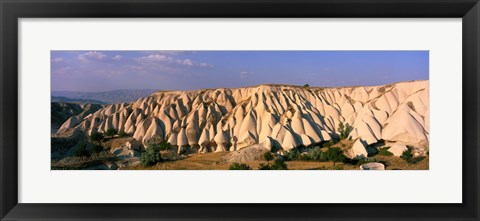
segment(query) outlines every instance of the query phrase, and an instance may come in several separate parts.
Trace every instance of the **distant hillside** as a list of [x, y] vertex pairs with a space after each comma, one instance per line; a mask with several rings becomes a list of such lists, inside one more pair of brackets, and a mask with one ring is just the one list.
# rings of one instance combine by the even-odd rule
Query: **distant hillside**
[[332, 88], [327, 88], [269, 85], [231, 89], [213, 89], [190, 91], [159, 91], [147, 97], [139, 99], [134, 103], [108, 105], [88, 117], [72, 120], [63, 124], [59, 131], [64, 132], [72, 127], [90, 134], [94, 132], [105, 132], [112, 127], [132, 135], [134, 139], [146, 145], [150, 142], [165, 140], [171, 144], [183, 148], [195, 147], [200, 152], [216, 152], [238, 150], [257, 144], [262, 145], [269, 150], [279, 150], [288, 151], [298, 148], [336, 140], [347, 135], [354, 142], [353, 147], [345, 153], [351, 158], [368, 158], [369, 146], [383, 141], [394, 142], [425, 148], [429, 146], [429, 81], [414, 81], [375, 86]]
[[104, 107], [104, 105], [96, 104], [81, 104], [73, 103], [55, 102], [51, 102], [51, 127], [52, 133], [56, 132], [56, 131], [65, 121], [71, 117], [76, 116], [81, 119], [82, 119], [89, 114], [93, 113], [100, 109]]
[[109, 103], [101, 101], [89, 99], [77, 99], [65, 97], [56, 96], [52, 96], [51, 98], [51, 102], [56, 102], [71, 103], [75, 103], [82, 104], [86, 103], [93, 104], [109, 104]]
[[51, 96], [58, 97], [63, 97], [71, 99], [92, 100], [98, 101], [111, 104], [120, 103], [126, 103], [135, 101], [142, 97], [146, 97], [157, 91], [152, 89], [142, 89], [140, 90], [118, 90], [99, 92], [86, 92], [64, 91], [52, 91]]

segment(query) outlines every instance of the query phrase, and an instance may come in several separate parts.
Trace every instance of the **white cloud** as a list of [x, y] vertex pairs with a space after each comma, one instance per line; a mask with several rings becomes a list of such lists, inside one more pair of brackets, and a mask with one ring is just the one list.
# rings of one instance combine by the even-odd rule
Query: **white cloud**
[[61, 57], [57, 57], [51, 60], [53, 61], [51, 62], [58, 63], [63, 61], [63, 58]]
[[60, 75], [64, 75], [69, 73], [72, 69], [73, 68], [66, 66], [68, 67], [62, 67], [58, 68], [55, 72], [56, 72], [56, 74]]
[[112, 59], [116, 61], [118, 61], [122, 59], [122, 56], [118, 55], [115, 55]]
[[202, 67], [206, 67], [211, 68], [213, 67], [213, 65], [206, 63], [199, 63], [198, 66]]
[[81, 54], [78, 57], [79, 60], [83, 62], [88, 62], [92, 60], [102, 60], [106, 58], [108, 56], [101, 52], [97, 52], [93, 51], [94, 52], [89, 52]]
[[245, 78], [249, 76], [251, 74], [249, 72], [245, 71], [241, 71], [240, 74], [240, 78]]
[[192, 61], [189, 59], [185, 59], [183, 60], [177, 60], [176, 62], [179, 64], [188, 66], [192, 66], [194, 65]]
[[163, 61], [161, 62], [167, 61], [165, 62], [170, 62], [174, 60], [173, 57], [161, 54], [152, 54], [147, 56], [141, 57], [140, 56], [139, 60], [144, 61]]
[[151, 54], [147, 56], [140, 57], [136, 60], [142, 62], [154, 62], [163, 63], [169, 65], [175, 65], [191, 67], [196, 67], [209, 68], [213, 67], [213, 65], [203, 62], [199, 63], [187, 58], [185, 59], [179, 59], [173, 58], [174, 54], [154, 53], [156, 54]]

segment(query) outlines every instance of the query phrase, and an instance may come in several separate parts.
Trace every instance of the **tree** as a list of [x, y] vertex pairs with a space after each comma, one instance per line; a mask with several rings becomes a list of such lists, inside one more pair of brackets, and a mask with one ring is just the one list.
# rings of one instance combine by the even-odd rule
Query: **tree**
[[288, 170], [287, 165], [284, 161], [280, 159], [276, 159], [274, 162], [274, 163], [271, 167], [272, 170]]
[[146, 146], [149, 148], [153, 147], [156, 148], [157, 148], [162, 151], [167, 150], [171, 150], [172, 148], [171, 144], [164, 140], [162, 142], [158, 143], [150, 143]]
[[129, 136], [130, 135], [123, 130], [120, 130], [118, 133], [119, 137], [121, 137], [121, 138]]
[[229, 168], [229, 170], [251, 170], [251, 167], [248, 165], [244, 163], [233, 163]]
[[352, 129], [352, 128], [347, 122], [345, 125], [341, 122], [340, 121], [338, 130], [340, 134], [340, 139], [347, 139]]
[[90, 139], [94, 141], [101, 141], [104, 137], [102, 133], [98, 132], [94, 132], [90, 135]]
[[340, 148], [336, 147], [329, 147], [325, 153], [325, 157], [330, 161], [337, 162], [343, 162], [346, 160], [346, 156], [344, 155], [342, 150]]
[[86, 157], [90, 156], [90, 154], [87, 150], [87, 147], [85, 143], [81, 142], [79, 146], [77, 148], [74, 153], [74, 155], [78, 157], [82, 156], [86, 156]]
[[273, 160], [273, 154], [272, 156], [271, 152], [265, 152], [263, 156], [264, 160], [269, 161]]
[[411, 161], [413, 157], [413, 156], [412, 152], [413, 148], [409, 146], [407, 146], [407, 150], [406, 150], [402, 153], [401, 158], [405, 160], [405, 161], [409, 163], [413, 161]]
[[117, 134], [118, 130], [117, 130], [113, 128], [109, 128], [105, 133], [105, 135], [111, 137]]
[[157, 163], [162, 161], [160, 150], [160, 146], [158, 145], [149, 145], [145, 153], [142, 153], [141, 158], [141, 162], [143, 166], [151, 166]]

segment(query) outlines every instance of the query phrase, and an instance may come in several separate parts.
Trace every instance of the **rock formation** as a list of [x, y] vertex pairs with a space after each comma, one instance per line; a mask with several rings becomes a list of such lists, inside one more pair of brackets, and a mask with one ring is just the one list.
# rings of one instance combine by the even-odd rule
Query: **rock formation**
[[281, 85], [264, 85], [233, 89], [210, 89], [191, 91], [160, 91], [134, 102], [109, 105], [81, 119], [69, 119], [61, 126], [60, 131], [70, 128], [75, 128], [90, 134], [95, 131], [104, 132], [111, 127], [132, 134], [135, 139], [145, 144], [152, 141], [166, 140], [179, 148], [196, 147], [199, 152], [238, 150], [252, 145], [259, 144], [268, 149], [274, 148], [288, 151], [295, 147], [328, 141], [339, 136], [338, 128], [340, 123], [352, 125], [352, 131], [349, 136], [356, 142], [355, 154], [366, 155], [365, 146], [382, 140], [401, 143], [428, 146], [429, 134], [429, 81], [412, 81], [379, 86], [328, 88], [305, 87]]

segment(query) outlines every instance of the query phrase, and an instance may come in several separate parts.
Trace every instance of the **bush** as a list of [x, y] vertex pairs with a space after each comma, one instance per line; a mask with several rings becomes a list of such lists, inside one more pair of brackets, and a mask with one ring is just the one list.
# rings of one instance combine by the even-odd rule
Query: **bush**
[[301, 155], [301, 159], [307, 161], [328, 161], [328, 159], [325, 159], [324, 153], [321, 151], [320, 147], [315, 147], [315, 148], [308, 150], [307, 154]]
[[85, 143], [81, 143], [77, 149], [75, 150], [74, 155], [78, 157], [84, 156], [89, 157], [90, 155], [91, 154], [87, 151], [86, 147], [86, 144]]
[[144, 153], [142, 153], [141, 158], [141, 162], [143, 166], [151, 166], [157, 163], [162, 161], [160, 150], [160, 146], [158, 145], [148, 145], [148, 147]]
[[323, 147], [330, 147], [336, 144], [338, 142], [336, 140], [332, 138], [332, 139], [327, 142], [323, 143], [322, 146]]
[[368, 163], [372, 162], [376, 162], [376, 159], [374, 158], [368, 158], [366, 159], [363, 158], [359, 159], [356, 163], [357, 167], [358, 166]]
[[159, 149], [160, 151], [171, 150], [172, 148], [171, 144], [164, 140], [165, 141], [163, 141], [159, 143], [150, 143], [146, 146], [149, 148], [154, 147]]
[[109, 128], [105, 133], [105, 135], [111, 137], [117, 134], [118, 132], [118, 130], [113, 128]]
[[274, 162], [274, 163], [271, 167], [272, 170], [288, 170], [287, 166], [283, 160], [277, 159]]
[[259, 164], [258, 170], [271, 170], [271, 166], [269, 164], [265, 164], [261, 163], [262, 164]]
[[119, 137], [121, 137], [121, 138], [129, 136], [130, 135], [123, 130], [120, 130], [118, 133]]
[[229, 170], [251, 170], [251, 167], [244, 163], [233, 163], [229, 168]]
[[350, 133], [352, 129], [352, 128], [347, 122], [345, 125], [341, 122], [340, 121], [338, 130], [340, 134], [340, 138], [341, 140], [349, 138], [348, 137], [348, 136]]
[[342, 150], [340, 148], [336, 147], [329, 147], [325, 153], [325, 158], [329, 160], [327, 161], [339, 162], [343, 162], [346, 160], [346, 156], [344, 155]]
[[264, 160], [269, 161], [273, 160], [273, 156], [271, 152], [265, 152], [263, 156]]
[[264, 164], [259, 164], [259, 170], [288, 170], [287, 164], [282, 160], [278, 159], [276, 159], [273, 164], [274, 165]]
[[90, 135], [90, 139], [94, 141], [99, 141], [103, 140], [104, 137], [102, 133], [98, 132], [94, 132]]
[[299, 151], [297, 149], [293, 149], [289, 151], [284, 154], [284, 157], [286, 161], [298, 160], [299, 159], [301, 155]]
[[391, 156], [394, 154], [390, 152], [386, 149], [380, 149], [378, 153], [377, 153], [378, 155], [387, 156]]
[[402, 153], [401, 158], [407, 162], [410, 163], [412, 162], [413, 156], [412, 152], [413, 148], [411, 146], [407, 146], [407, 150], [406, 150]]
[[103, 147], [99, 145], [94, 145], [93, 150], [95, 153], [99, 153], [99, 152], [103, 151]]

